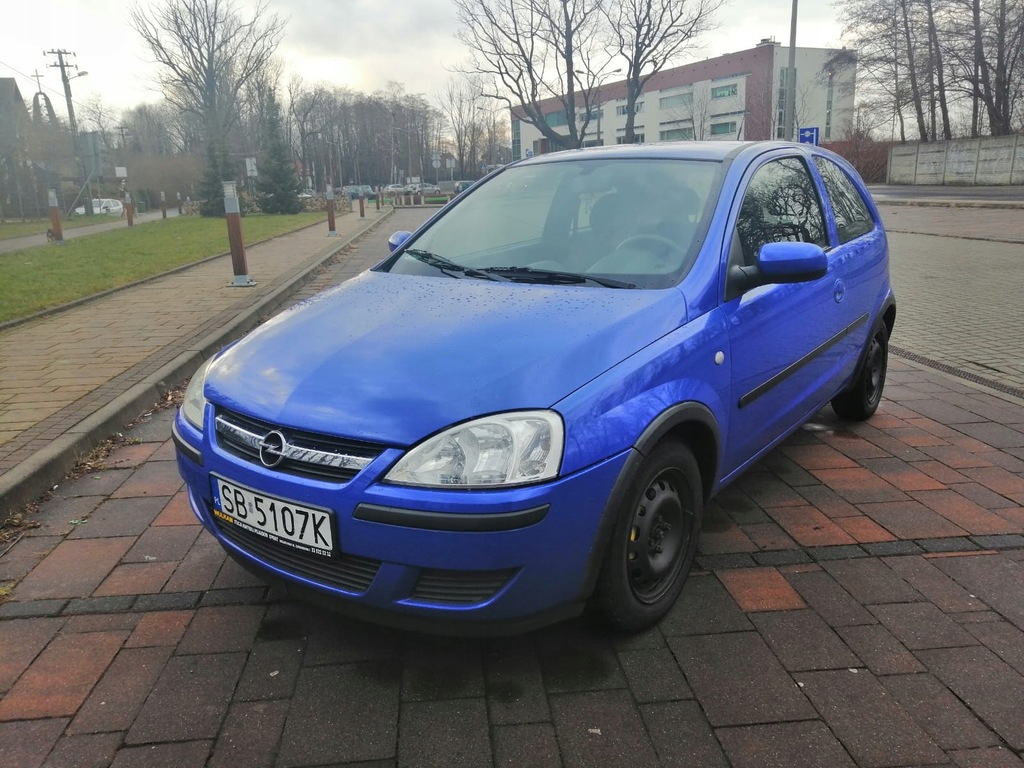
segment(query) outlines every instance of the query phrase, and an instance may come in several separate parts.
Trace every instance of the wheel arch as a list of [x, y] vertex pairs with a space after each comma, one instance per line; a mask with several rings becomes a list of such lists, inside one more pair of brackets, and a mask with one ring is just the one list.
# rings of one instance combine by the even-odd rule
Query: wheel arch
[[606, 503], [590, 555], [582, 598], [587, 599], [593, 593], [615, 524], [616, 516], [624, 503], [630, 480], [640, 465], [655, 447], [666, 440], [678, 440], [687, 445], [696, 460], [701, 477], [703, 502], [709, 501], [717, 486], [717, 475], [720, 462], [721, 436], [717, 421], [709, 407], [697, 402], [685, 402], [668, 407], [652, 421], [636, 440], [610, 494]]

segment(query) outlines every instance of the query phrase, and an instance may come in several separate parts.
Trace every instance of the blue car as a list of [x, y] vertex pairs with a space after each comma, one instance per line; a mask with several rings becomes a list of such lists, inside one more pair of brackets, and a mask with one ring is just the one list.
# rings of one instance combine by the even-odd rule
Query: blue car
[[659, 621], [675, 603], [694, 561], [704, 507], [713, 496], [829, 403], [841, 418], [861, 420], [874, 414], [882, 395], [896, 306], [888, 272], [888, 247], [879, 214], [860, 177], [844, 159], [817, 147], [784, 143], [688, 142], [595, 148], [544, 155], [506, 166], [455, 199], [415, 233], [394, 233], [391, 253], [373, 268], [286, 311], [211, 358], [192, 378], [173, 427], [179, 465], [195, 514], [232, 557], [297, 594], [374, 621], [446, 633], [480, 634], [526, 630], [587, 611], [616, 628], [634, 633]]

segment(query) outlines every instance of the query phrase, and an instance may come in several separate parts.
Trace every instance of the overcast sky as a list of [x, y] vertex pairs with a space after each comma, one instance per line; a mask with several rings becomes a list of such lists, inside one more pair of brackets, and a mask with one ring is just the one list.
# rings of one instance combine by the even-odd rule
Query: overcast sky
[[[433, 101], [451, 75], [448, 70], [466, 59], [466, 53], [455, 37], [457, 26], [452, 0], [269, 0], [269, 11], [288, 19], [283, 42], [278, 50], [288, 74], [297, 73], [311, 83], [320, 81], [372, 93], [393, 80], [402, 83], [408, 93], [422, 93]], [[27, 102], [37, 90], [33, 72], [44, 74], [42, 85], [62, 118], [66, 111], [59, 69], [47, 67], [57, 59], [42, 52], [61, 48], [77, 54], [68, 60], [90, 74], [71, 83], [75, 106], [99, 95], [107, 106], [117, 110], [160, 99], [153, 87], [156, 70], [150, 55], [128, 23], [128, 10], [134, 0], [33, 0], [19, 4], [17, 24], [10, 10], [0, 35], [0, 77], [15, 77]], [[677, 63], [748, 49], [767, 36], [789, 45], [791, 0], [732, 0], [717, 14], [718, 29], [704, 37], [702, 51]], [[838, 47], [842, 43], [833, 5], [825, 0], [804, 1], [799, 10], [797, 45], [801, 47]], [[255, 5], [251, 0], [234, 0], [244, 14]], [[158, 7], [167, 0], [140, 0], [143, 7]]]

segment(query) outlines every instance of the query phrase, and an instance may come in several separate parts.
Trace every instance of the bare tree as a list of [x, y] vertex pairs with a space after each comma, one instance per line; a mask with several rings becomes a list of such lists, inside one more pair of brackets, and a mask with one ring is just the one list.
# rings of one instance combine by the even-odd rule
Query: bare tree
[[437, 97], [442, 112], [450, 128], [459, 169], [459, 178], [467, 178], [467, 168], [475, 167], [478, 146], [481, 140], [482, 128], [481, 118], [482, 114], [481, 103], [483, 92], [483, 87], [479, 79], [468, 75], [450, 78], [445, 88]]
[[[955, 11], [954, 34], [957, 41], [952, 47], [951, 55], [958, 81], [962, 82], [976, 104], [978, 111], [983, 108], [991, 135], [1008, 135], [1021, 122], [1020, 106], [1024, 97], [1024, 2], [1020, 0], [960, 0]], [[982, 117], [977, 111], [973, 123], [979, 125]]]
[[222, 143], [229, 129], [239, 121], [238, 97], [244, 86], [266, 66], [281, 40], [285, 23], [279, 16], [267, 13], [267, 0], [258, 1], [251, 16], [246, 18], [237, 11], [233, 0], [166, 0], [162, 6], [155, 8], [138, 2], [130, 9], [130, 24], [141, 37], [158, 63], [164, 67], [159, 81], [167, 101], [181, 111], [202, 117], [206, 142]]
[[[555, 148], [573, 148], [581, 146], [595, 97], [598, 75], [601, 70], [603, 49], [599, 33], [599, 4], [589, 0], [454, 0], [458, 17], [463, 27], [456, 35], [470, 50], [474, 59], [472, 69], [491, 80], [493, 87], [485, 95], [504, 102], [522, 119], [537, 128]], [[561, 109], [552, 114], [544, 102], [555, 98]], [[582, 108], [584, 116], [582, 130], [577, 125], [577, 108]]]
[[328, 94], [326, 87], [321, 84], [307, 89], [301, 77], [293, 76], [288, 84], [289, 109], [297, 132], [299, 157], [303, 165], [303, 177], [307, 184], [319, 190], [325, 180], [324, 168], [314, 168], [310, 160], [310, 140], [321, 133], [325, 127], [324, 107]]
[[130, 138], [128, 145], [132, 152], [147, 155], [171, 155], [174, 151], [171, 127], [173, 118], [170, 107], [165, 103], [160, 104], [141, 104], [126, 111], [122, 118], [121, 127]]
[[636, 105], [647, 81], [695, 44], [700, 35], [713, 28], [713, 16], [724, 4], [726, 0], [611, 0], [602, 12], [607, 19], [617, 53], [626, 63], [627, 106], [624, 143], [633, 143], [635, 139], [634, 129]]

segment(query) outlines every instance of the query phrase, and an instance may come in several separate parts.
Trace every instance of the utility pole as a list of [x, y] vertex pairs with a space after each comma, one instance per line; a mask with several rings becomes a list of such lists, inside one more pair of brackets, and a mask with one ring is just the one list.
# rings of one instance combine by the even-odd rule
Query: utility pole
[[788, 86], [786, 92], [786, 100], [784, 116], [784, 129], [785, 133], [784, 140], [789, 141], [796, 141], [796, 45], [797, 23], [797, 12], [798, 0], [792, 0], [791, 28], [788, 58]]
[[[47, 66], [60, 68], [62, 82], [66, 100], [69, 124], [72, 140], [72, 149], [76, 180], [80, 179], [79, 140], [70, 84], [71, 78], [68, 74], [69, 69], [78, 69], [78, 65], [66, 62], [65, 57], [74, 57], [75, 53], [60, 49], [56, 50], [44, 51], [42, 55], [55, 55], [58, 59], [58, 63]], [[88, 189], [85, 201], [85, 209], [87, 214], [92, 215], [91, 184], [86, 174], [86, 182]], [[89, 73], [82, 71], [74, 77], [84, 76]]]

